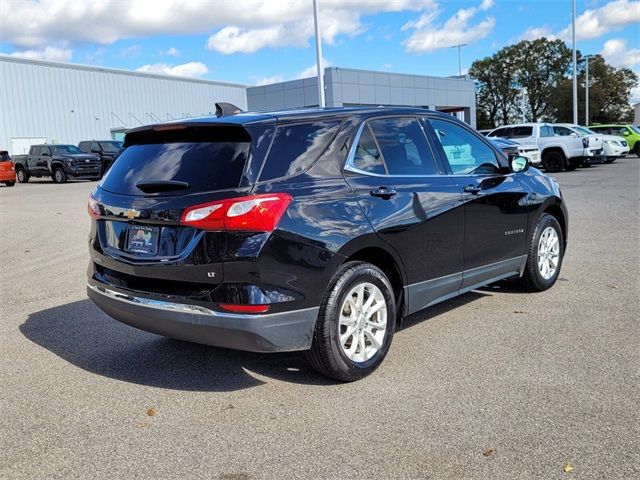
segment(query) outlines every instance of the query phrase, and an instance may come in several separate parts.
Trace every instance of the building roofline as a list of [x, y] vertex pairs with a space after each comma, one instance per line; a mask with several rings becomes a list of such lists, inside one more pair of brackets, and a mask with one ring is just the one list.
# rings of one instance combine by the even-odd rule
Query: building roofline
[[190, 78], [186, 77], [155, 73], [134, 71], [109, 67], [95, 66], [62, 62], [56, 62], [44, 60], [28, 59], [22, 58], [0, 53], [0, 62], [6, 62], [36, 65], [74, 70], [109, 73], [122, 75], [135, 76], [145, 78], [154, 78], [164, 80], [169, 80], [212, 85], [243, 88], [247, 89], [247, 85], [220, 81]]

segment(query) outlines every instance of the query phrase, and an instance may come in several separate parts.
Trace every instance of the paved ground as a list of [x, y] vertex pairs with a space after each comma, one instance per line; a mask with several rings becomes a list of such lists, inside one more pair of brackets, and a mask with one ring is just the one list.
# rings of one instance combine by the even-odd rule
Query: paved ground
[[[640, 477], [640, 229], [639, 208], [640, 160], [634, 157], [611, 164], [558, 175], [571, 212], [570, 246], [559, 283], [549, 292], [534, 295], [496, 288], [474, 292], [413, 317], [395, 337], [390, 355], [375, 375], [349, 385], [330, 383], [312, 372], [299, 355], [265, 355], [228, 351], [168, 340], [121, 325], [104, 315], [85, 298], [86, 243], [89, 220], [84, 208], [92, 183], [57, 185], [42, 181], [0, 190], [0, 478], [200, 478], [243, 479], [289, 477], [316, 478], [541, 479], [628, 479]], [[571, 474], [562, 471], [566, 461], [574, 465]]]

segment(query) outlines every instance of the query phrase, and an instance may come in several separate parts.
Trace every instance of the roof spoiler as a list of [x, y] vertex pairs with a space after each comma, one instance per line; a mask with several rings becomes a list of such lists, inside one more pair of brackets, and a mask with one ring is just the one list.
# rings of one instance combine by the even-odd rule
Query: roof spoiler
[[217, 118], [234, 115], [244, 112], [240, 108], [233, 104], [225, 102], [218, 102], [214, 104], [216, 108], [215, 113]]

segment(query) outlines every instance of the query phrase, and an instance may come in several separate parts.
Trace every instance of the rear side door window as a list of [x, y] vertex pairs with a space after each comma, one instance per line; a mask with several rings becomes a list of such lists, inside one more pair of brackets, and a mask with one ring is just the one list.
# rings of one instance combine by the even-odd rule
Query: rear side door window
[[517, 139], [531, 137], [533, 134], [533, 128], [529, 126], [521, 126], [519, 127], [513, 127], [508, 138], [515, 138]]
[[553, 128], [555, 137], [556, 136], [570, 136], [573, 132], [569, 129], [565, 127], [559, 126], [554, 126]]
[[454, 123], [437, 119], [431, 119], [430, 122], [440, 143], [454, 175], [488, 175], [500, 173], [501, 168], [494, 150], [473, 133]]
[[419, 120], [414, 117], [403, 117], [401, 118], [386, 118], [371, 120], [369, 124], [379, 146], [388, 174], [393, 175], [437, 175], [437, 170], [434, 158]]
[[260, 175], [260, 181], [291, 176], [302, 172], [312, 165], [315, 161], [324, 151], [338, 131], [341, 121], [333, 119], [309, 123], [284, 125], [278, 126], [268, 155]]

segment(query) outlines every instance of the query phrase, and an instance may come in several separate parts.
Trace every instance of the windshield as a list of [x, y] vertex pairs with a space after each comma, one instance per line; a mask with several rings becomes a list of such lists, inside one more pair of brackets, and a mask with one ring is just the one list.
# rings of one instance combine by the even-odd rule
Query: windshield
[[587, 135], [594, 134], [596, 133], [587, 128], [579, 126], [574, 126], [573, 129], [584, 135]]
[[636, 133], [640, 134], [640, 128], [636, 125], [629, 125], [629, 128]]
[[123, 142], [118, 141], [115, 141], [111, 142], [102, 142], [100, 143], [102, 148], [104, 152], [111, 153], [117, 153], [122, 148]]
[[53, 150], [55, 154], [84, 154], [84, 152], [77, 147], [73, 145], [59, 145], [53, 147]]

